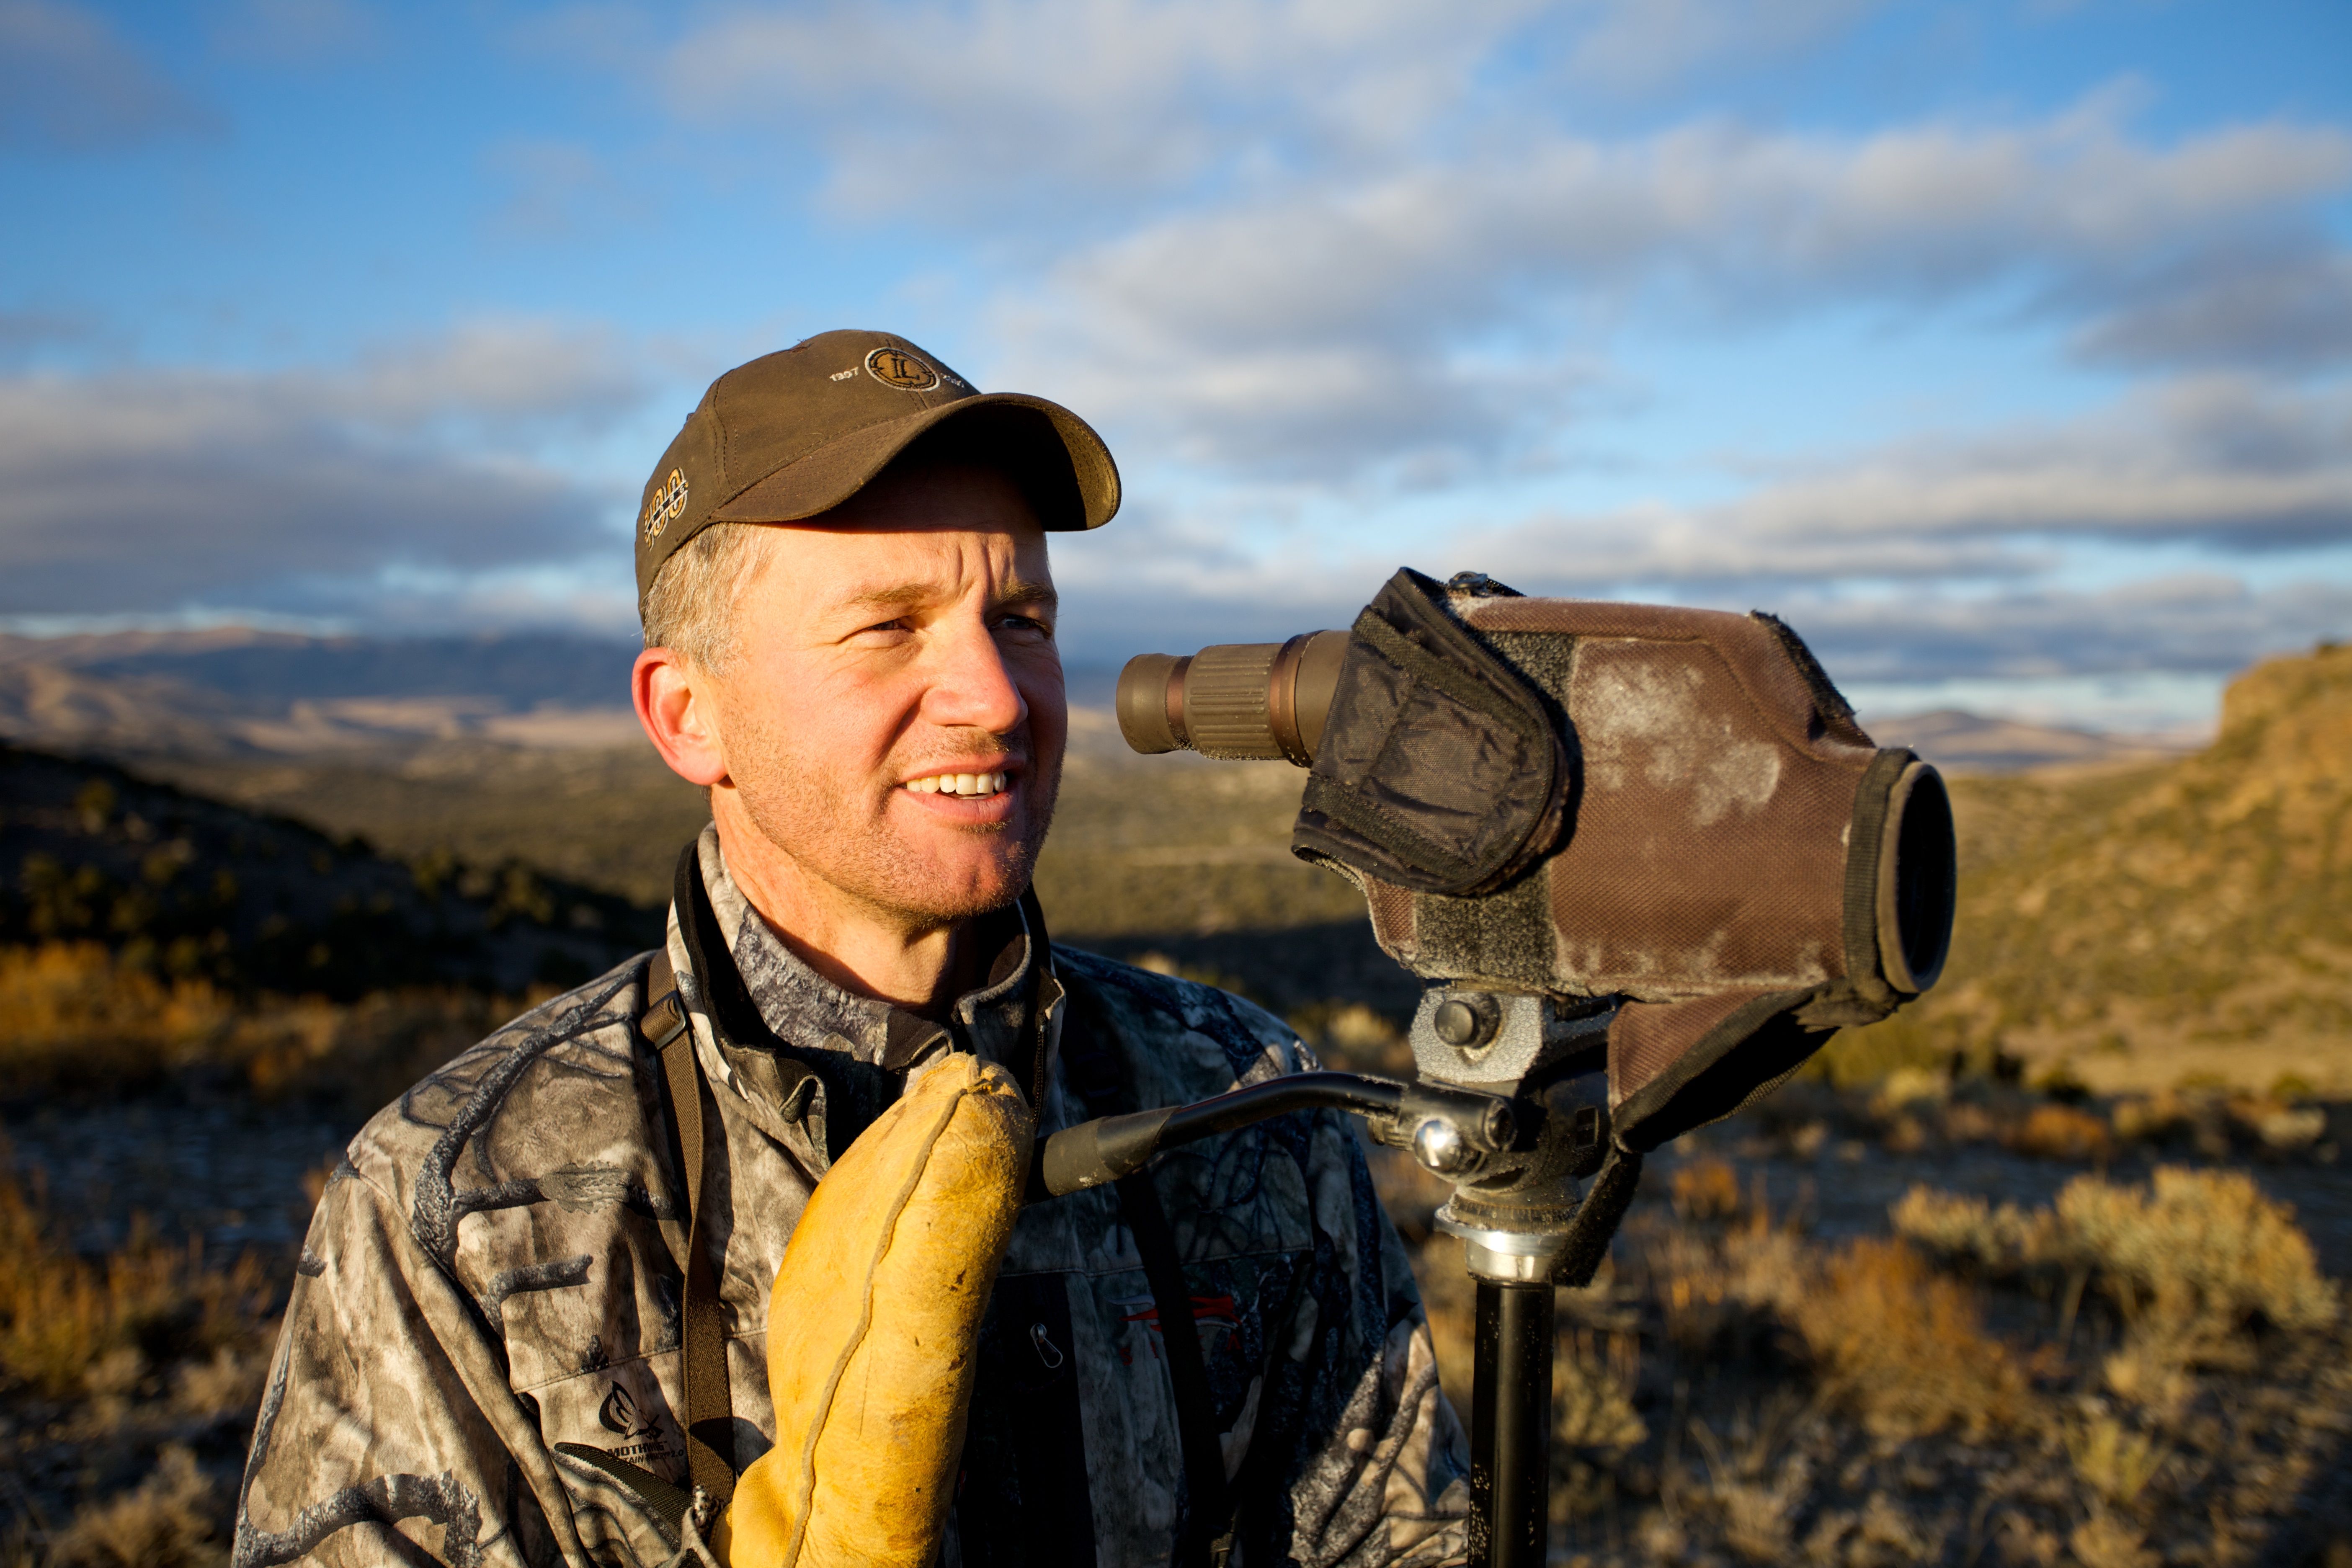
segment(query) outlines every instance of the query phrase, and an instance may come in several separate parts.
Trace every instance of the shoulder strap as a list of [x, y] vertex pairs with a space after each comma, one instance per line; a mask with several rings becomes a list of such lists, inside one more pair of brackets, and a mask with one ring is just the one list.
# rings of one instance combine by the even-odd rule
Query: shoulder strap
[[[732, 1447], [731, 1394], [715, 1273], [699, 1238], [698, 1221], [706, 1153], [699, 1068], [689, 1018], [676, 984], [676, 972], [665, 945], [655, 952], [646, 978], [647, 1006], [635, 1024], [639, 1037], [655, 1054], [661, 1068], [657, 1081], [667, 1129], [672, 1168], [684, 1177], [685, 1216], [663, 1222], [664, 1236], [686, 1281], [682, 1312], [682, 1427], [691, 1486], [709, 1497], [719, 1512], [730, 1501], [736, 1480], [730, 1458], [709, 1440], [718, 1434]], [[694, 1495], [629, 1461], [585, 1444], [556, 1443], [555, 1449], [604, 1472], [633, 1490], [676, 1532], [683, 1530]]]
[[691, 1479], [723, 1509], [731, 1499], [736, 1479], [730, 1455], [714, 1444], [714, 1436], [732, 1449], [732, 1409], [725, 1330], [715, 1271], [698, 1230], [707, 1154], [703, 1113], [703, 1083], [687, 1010], [677, 990], [675, 970], [666, 949], [657, 952], [647, 978], [647, 995], [653, 999], [639, 1024], [639, 1034], [660, 1058], [661, 1084], [677, 1169], [684, 1174], [687, 1216], [666, 1226], [686, 1280], [682, 1310], [684, 1435]]
[[[1166, 1352], [1192, 1507], [1174, 1556], [1178, 1568], [1223, 1568], [1234, 1548], [1235, 1517], [1190, 1295], [1169, 1223], [1147, 1167], [1118, 1179], [1116, 1185], [1124, 1216], [1137, 1241]], [[1117, 1065], [1096, 1035], [1090, 1008], [1080, 1009], [1074, 991], [1060, 1045], [1072, 1081], [1095, 1118], [1116, 1114], [1124, 1109]]]

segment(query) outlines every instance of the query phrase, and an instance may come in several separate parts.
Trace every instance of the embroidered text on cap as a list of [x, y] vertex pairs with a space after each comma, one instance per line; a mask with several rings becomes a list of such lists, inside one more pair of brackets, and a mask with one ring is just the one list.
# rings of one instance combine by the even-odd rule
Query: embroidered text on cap
[[673, 468], [662, 488], [655, 492], [647, 503], [642, 521], [645, 536], [648, 539], [657, 538], [668, 522], [677, 518], [685, 510], [689, 489], [681, 470]]
[[912, 391], [929, 391], [940, 384], [940, 373], [924, 361], [902, 350], [887, 346], [873, 349], [865, 359], [866, 369], [877, 379], [896, 388]]

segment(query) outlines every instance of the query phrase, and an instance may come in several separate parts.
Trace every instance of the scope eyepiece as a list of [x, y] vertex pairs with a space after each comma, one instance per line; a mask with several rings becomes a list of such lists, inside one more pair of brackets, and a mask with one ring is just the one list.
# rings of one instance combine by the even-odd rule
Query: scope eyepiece
[[1328, 716], [1349, 634], [1328, 630], [1297, 635], [1282, 643], [1211, 646], [1192, 656], [1144, 654], [1129, 660], [1118, 682], [1115, 703], [1121, 731], [1131, 750], [1149, 755], [1189, 748], [1207, 757], [1232, 760], [1286, 760], [1300, 767], [1310, 766]]

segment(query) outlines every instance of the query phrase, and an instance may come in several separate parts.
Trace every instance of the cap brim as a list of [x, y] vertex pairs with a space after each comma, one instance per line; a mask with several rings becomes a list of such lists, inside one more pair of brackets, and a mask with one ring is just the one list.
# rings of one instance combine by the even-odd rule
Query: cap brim
[[1080, 522], [1045, 521], [1048, 530], [1071, 531], [1097, 528], [1111, 520], [1121, 501], [1120, 479], [1108, 447], [1086, 422], [1059, 405], [1024, 394], [982, 394], [894, 421], [867, 426], [815, 450], [759, 479], [710, 511], [709, 521], [782, 523], [814, 517], [847, 500], [918, 439], [942, 425], [986, 408], [1015, 408], [1032, 411], [1046, 419], [1068, 457], [1080, 504]]

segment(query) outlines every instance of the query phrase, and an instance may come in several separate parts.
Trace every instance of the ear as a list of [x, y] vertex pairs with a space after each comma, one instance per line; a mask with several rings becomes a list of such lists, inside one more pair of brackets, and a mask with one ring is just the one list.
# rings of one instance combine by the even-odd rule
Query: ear
[[688, 662], [682, 653], [665, 647], [652, 647], [639, 654], [632, 671], [632, 699], [642, 727], [668, 767], [689, 783], [707, 787], [724, 782], [729, 777], [723, 742], [719, 727], [712, 678]]

